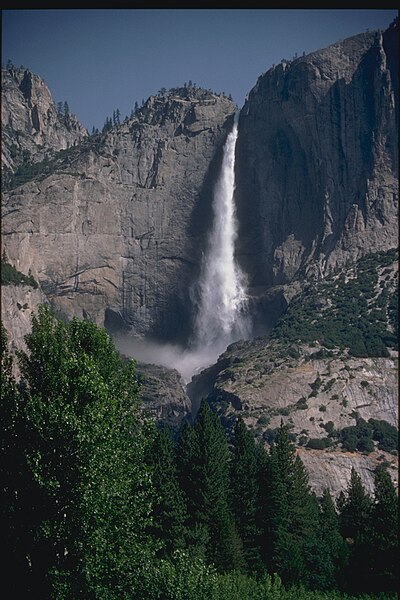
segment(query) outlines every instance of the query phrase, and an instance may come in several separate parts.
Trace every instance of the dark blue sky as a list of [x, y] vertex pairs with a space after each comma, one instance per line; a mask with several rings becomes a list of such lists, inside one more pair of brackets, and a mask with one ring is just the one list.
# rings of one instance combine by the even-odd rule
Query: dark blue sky
[[170, 88], [191, 80], [200, 86], [232, 95], [239, 107], [261, 73], [283, 58], [291, 59], [297, 53], [310, 52], [367, 29], [386, 28], [398, 14], [396, 10], [362, 9], [158, 9], [94, 9], [2, 10], [2, 63], [10, 58], [16, 66], [24, 65], [43, 77], [56, 101], [67, 100], [71, 109], [90, 131], [93, 125], [101, 128], [106, 118], [118, 106], [123, 117], [131, 111], [135, 101], [140, 102], [163, 87]]

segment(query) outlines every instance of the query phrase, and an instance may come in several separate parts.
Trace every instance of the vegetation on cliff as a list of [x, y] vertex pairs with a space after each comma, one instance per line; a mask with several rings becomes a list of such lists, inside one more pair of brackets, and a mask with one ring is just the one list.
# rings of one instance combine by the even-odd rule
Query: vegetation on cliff
[[388, 348], [396, 348], [398, 343], [398, 286], [396, 269], [390, 267], [397, 265], [398, 255], [397, 248], [386, 252], [372, 253], [359, 260], [354, 267], [345, 273], [335, 274], [320, 282], [306, 284], [304, 291], [290, 303], [288, 311], [276, 326], [272, 337], [289, 342], [318, 342], [327, 348], [339, 347], [343, 350], [348, 349], [349, 355], [357, 357], [366, 357], [389, 356]]

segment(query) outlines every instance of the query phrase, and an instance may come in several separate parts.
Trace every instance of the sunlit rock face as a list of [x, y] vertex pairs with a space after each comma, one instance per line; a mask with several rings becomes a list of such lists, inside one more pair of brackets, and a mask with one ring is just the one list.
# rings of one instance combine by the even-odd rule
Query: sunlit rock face
[[360, 34], [305, 56], [282, 62], [259, 77], [242, 110], [239, 125], [237, 191], [239, 218], [241, 226], [239, 238], [242, 265], [249, 275], [251, 286], [268, 286], [287, 283], [297, 276], [319, 277], [371, 251], [385, 250], [397, 246], [398, 234], [397, 214], [398, 202], [398, 62], [397, 27], [393, 25], [383, 33], [376, 31]]
[[60, 114], [49, 90], [42, 78], [27, 69], [11, 67], [2, 69], [2, 95], [1, 118], [2, 127], [1, 140], [1, 162], [2, 168], [13, 172], [23, 163], [35, 163], [53, 155], [55, 152], [77, 144], [89, 135], [84, 127], [73, 114]]
[[11, 263], [24, 273], [31, 271], [45, 293], [66, 316], [86, 317], [111, 329], [131, 329], [136, 333], [176, 339], [186, 338], [191, 318], [190, 286], [197, 276], [211, 216], [212, 186], [220, 166], [222, 146], [232, 125], [235, 106], [227, 97], [196, 88], [178, 88], [168, 94], [152, 97], [130, 118], [104, 135], [95, 136], [55, 158], [49, 174], [34, 177], [29, 181], [6, 192], [3, 204], [3, 243]]

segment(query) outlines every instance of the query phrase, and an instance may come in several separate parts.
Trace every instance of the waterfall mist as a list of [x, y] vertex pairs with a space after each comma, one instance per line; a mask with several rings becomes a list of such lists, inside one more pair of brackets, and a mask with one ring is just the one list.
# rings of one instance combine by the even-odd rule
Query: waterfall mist
[[235, 115], [232, 130], [228, 135], [224, 146], [222, 165], [213, 196], [213, 224], [202, 261], [199, 279], [190, 291], [196, 314], [193, 334], [186, 350], [172, 344], [162, 345], [154, 342], [116, 337], [117, 346], [124, 352], [146, 362], [154, 362], [179, 370], [187, 383], [195, 373], [214, 363], [229, 344], [240, 339], [246, 339], [250, 336], [251, 328], [250, 320], [246, 313], [246, 278], [235, 260], [234, 252], [238, 226], [236, 216], [234, 197], [235, 185], [235, 151], [238, 134], [239, 110]]

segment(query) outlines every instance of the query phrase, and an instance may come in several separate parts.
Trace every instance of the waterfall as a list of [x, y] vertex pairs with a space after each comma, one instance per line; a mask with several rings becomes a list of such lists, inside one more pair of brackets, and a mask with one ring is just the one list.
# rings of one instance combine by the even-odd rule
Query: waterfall
[[245, 277], [234, 257], [235, 241], [237, 237], [237, 223], [234, 199], [235, 183], [235, 151], [238, 134], [239, 110], [234, 117], [233, 127], [227, 138], [223, 151], [223, 157], [220, 175], [216, 183], [213, 200], [213, 224], [208, 241], [207, 250], [203, 257], [200, 276], [197, 286], [197, 314], [192, 345], [205, 351], [213, 361], [232, 342], [249, 336], [250, 330], [249, 322], [245, 315], [246, 300]]
[[123, 352], [145, 362], [152, 362], [179, 370], [186, 383], [189, 383], [194, 374], [214, 363], [229, 344], [240, 339], [248, 339], [250, 335], [250, 320], [246, 315], [246, 284], [245, 277], [234, 258], [234, 250], [238, 226], [235, 214], [234, 194], [235, 186], [235, 151], [238, 134], [238, 125], [239, 111], [235, 116], [232, 130], [227, 137], [223, 152], [223, 157], [220, 175], [216, 183], [213, 199], [213, 224], [208, 240], [207, 248], [202, 260], [199, 280], [192, 291], [192, 297], [197, 314], [194, 326], [194, 331], [188, 347], [184, 349], [170, 344], [159, 344], [144, 340], [129, 340], [124, 336], [116, 338], [118, 347]]

